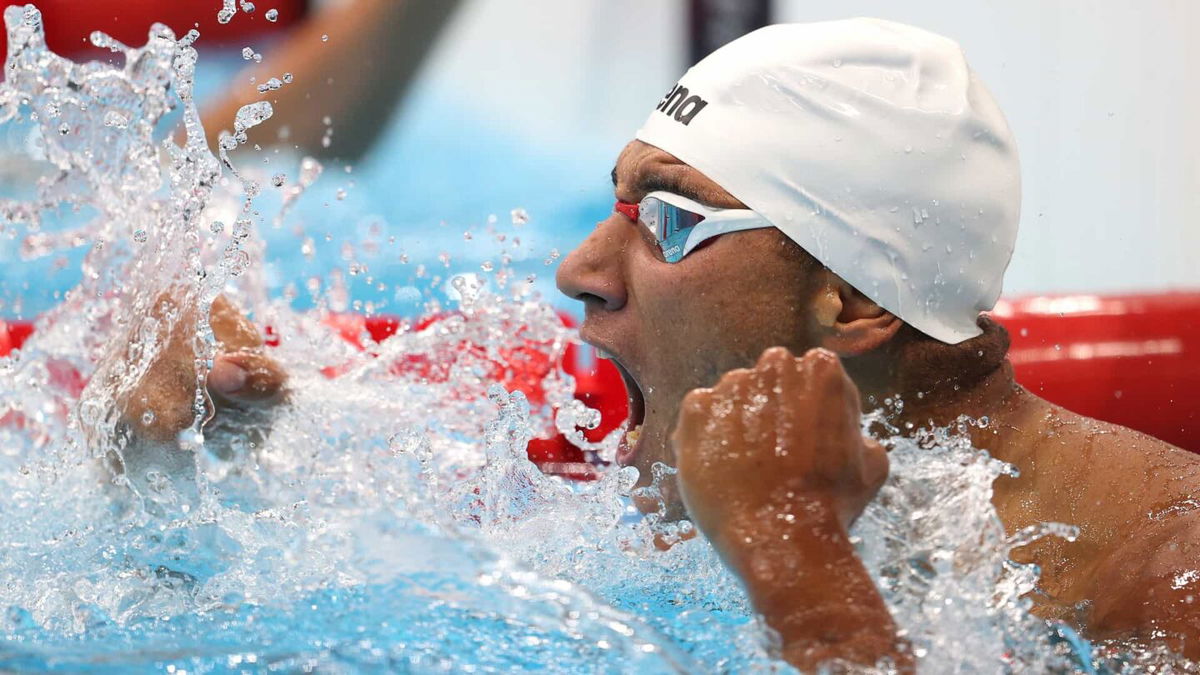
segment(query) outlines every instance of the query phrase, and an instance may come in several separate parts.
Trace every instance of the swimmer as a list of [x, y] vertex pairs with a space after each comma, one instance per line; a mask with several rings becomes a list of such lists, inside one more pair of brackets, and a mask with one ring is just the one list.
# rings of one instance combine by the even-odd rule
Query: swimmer
[[886, 451], [858, 432], [859, 406], [883, 410], [900, 429], [952, 424], [961, 414], [989, 422], [970, 431], [974, 445], [1019, 468], [1020, 476], [996, 481], [994, 503], [1008, 533], [1048, 520], [1080, 526], [1075, 543], [1049, 538], [1018, 550], [1013, 558], [1042, 567], [1035, 612], [1079, 626], [1091, 640], [1163, 638], [1193, 659], [1200, 655], [1200, 603], [1178, 575], [1198, 568], [1200, 459], [1132, 430], [1081, 417], [1037, 397], [1015, 383], [1004, 328], [982, 315], [997, 300], [1015, 239], [1020, 200], [1019, 167], [1011, 132], [992, 98], [967, 65], [957, 43], [890, 21], [856, 20], [763, 28], [725, 46], [689, 70], [653, 111], [633, 142], [620, 153], [613, 174], [617, 208], [558, 268], [558, 286], [586, 308], [580, 335], [616, 362], [631, 393], [631, 442], [618, 459], [647, 475], [660, 460], [679, 469], [675, 516], [689, 516], [743, 581], [756, 608], [781, 635], [786, 659], [805, 670], [832, 657], [868, 664], [886, 656], [905, 661], [892, 621], [848, 539], [847, 530], [886, 476]]
[[[887, 449], [861, 434], [861, 409], [880, 410], [900, 429], [952, 424], [961, 414], [990, 422], [970, 430], [974, 444], [1020, 469], [1020, 476], [996, 481], [994, 503], [1009, 534], [1044, 520], [1076, 524], [1082, 532], [1076, 541], [1044, 540], [1015, 551], [1014, 558], [1042, 566], [1041, 584], [1033, 597], [1038, 614], [1077, 625], [1090, 639], [1162, 639], [1192, 658], [1200, 656], [1200, 606], [1182, 575], [1196, 569], [1198, 460], [1185, 452], [1134, 431], [1077, 416], [1024, 390], [1013, 378], [1005, 329], [984, 315], [996, 302], [1015, 239], [1021, 195], [1015, 143], [997, 106], [950, 39], [888, 21], [858, 20], [767, 27], [732, 42], [691, 68], [657, 105], [612, 170], [617, 207], [560, 266], [557, 285], [586, 308], [580, 335], [616, 362], [630, 391], [632, 433], [617, 459], [648, 476], [655, 461], [679, 466], [678, 489], [668, 491], [668, 516], [691, 519], [745, 586], [753, 606], [780, 635], [784, 658], [803, 670], [833, 659], [864, 665], [888, 659], [906, 669], [913, 661], [847, 532], [887, 476]], [[208, 388], [236, 396], [260, 373], [264, 388], [253, 397], [273, 402], [284, 385], [283, 371], [248, 345], [255, 357], [220, 356]], [[190, 406], [190, 383], [184, 378], [165, 382], [152, 400]]]

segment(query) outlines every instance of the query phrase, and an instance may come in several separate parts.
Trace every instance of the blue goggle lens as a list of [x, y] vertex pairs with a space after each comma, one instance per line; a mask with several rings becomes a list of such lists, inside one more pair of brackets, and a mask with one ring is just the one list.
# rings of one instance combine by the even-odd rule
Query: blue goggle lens
[[705, 217], [678, 206], [673, 205], [653, 197], [649, 197], [640, 202], [640, 220], [648, 227], [657, 239], [664, 258], [668, 262], [678, 262], [683, 256], [684, 247], [691, 229], [703, 221]]

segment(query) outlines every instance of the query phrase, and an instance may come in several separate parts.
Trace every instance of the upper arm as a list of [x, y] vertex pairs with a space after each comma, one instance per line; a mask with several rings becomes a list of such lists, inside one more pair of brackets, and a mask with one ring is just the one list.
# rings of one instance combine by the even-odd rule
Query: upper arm
[[1097, 567], [1090, 596], [1093, 600], [1087, 614], [1088, 632], [1093, 639], [1140, 640], [1165, 639], [1174, 649], [1182, 651], [1189, 658], [1200, 658], [1200, 512], [1194, 511], [1160, 521], [1147, 520], [1147, 525], [1128, 539]]

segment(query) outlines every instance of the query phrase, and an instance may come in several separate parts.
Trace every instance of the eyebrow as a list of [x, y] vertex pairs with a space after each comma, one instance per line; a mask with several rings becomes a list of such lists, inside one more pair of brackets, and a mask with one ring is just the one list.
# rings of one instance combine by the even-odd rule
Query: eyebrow
[[[649, 175], [642, 175], [634, 186], [635, 191], [645, 194], [657, 191], [664, 191], [684, 197], [703, 204], [708, 204], [709, 200], [702, 194], [678, 176], [670, 173], [664, 174], [653, 173]], [[612, 182], [615, 189], [618, 183], [616, 166], [614, 165], [611, 174]]]

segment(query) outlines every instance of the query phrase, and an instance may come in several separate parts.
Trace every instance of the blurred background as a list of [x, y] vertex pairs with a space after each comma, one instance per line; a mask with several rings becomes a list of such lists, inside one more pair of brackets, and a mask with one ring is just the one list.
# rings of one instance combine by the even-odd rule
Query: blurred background
[[[1200, 93], [1193, 76], [1200, 63], [1200, 4], [1191, 0], [840, 0], [836, 3], [742, 0], [257, 0], [251, 12], [243, 1], [227, 24], [216, 20], [223, 0], [44, 0], [43, 9], [51, 46], [77, 58], [105, 56], [83, 41], [97, 27], [138, 45], [153, 20], [163, 20], [181, 33], [196, 25], [201, 33], [200, 89], [210, 133], [230, 126], [238, 105], [262, 99], [275, 102], [276, 118], [250, 136], [263, 149], [238, 151], [242, 165], [265, 163], [294, 179], [300, 155], [318, 155], [327, 170], [277, 230], [263, 232], [270, 244], [267, 280], [275, 293], [311, 275], [358, 265], [371, 273], [350, 281], [352, 296], [384, 311], [414, 312], [415, 265], [475, 271], [498, 254], [486, 230], [509, 231], [523, 240], [508, 251], [514, 267], [557, 303], [551, 280], [558, 255], [568, 252], [612, 206], [609, 172], [618, 152], [692, 59], [765, 22], [813, 21], [867, 15], [908, 22], [957, 39], [1006, 112], [1022, 156], [1024, 199], [1020, 234], [1005, 293], [1146, 291], [1200, 287], [1200, 226]], [[32, 316], [75, 282], [77, 252], [21, 260], [17, 236], [0, 236], [0, 316]], [[295, 81], [260, 95], [259, 86], [291, 73]]]

